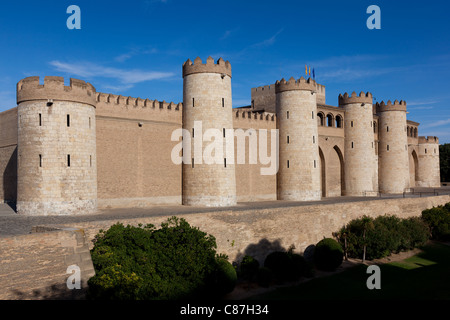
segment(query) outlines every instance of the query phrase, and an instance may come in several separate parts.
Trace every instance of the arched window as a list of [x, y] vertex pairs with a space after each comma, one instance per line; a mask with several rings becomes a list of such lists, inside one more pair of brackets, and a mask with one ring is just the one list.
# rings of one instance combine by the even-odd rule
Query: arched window
[[335, 123], [337, 128], [342, 128], [343, 120], [342, 121], [342, 116], [338, 115], [336, 117]]
[[334, 121], [333, 116], [332, 114], [328, 114], [326, 117], [327, 121], [327, 127], [333, 127], [333, 123]]
[[418, 135], [418, 129], [416, 128], [414, 128], [414, 137], [417, 137]]
[[320, 112], [317, 114], [318, 118], [318, 126], [324, 126], [324, 114], [321, 112]]

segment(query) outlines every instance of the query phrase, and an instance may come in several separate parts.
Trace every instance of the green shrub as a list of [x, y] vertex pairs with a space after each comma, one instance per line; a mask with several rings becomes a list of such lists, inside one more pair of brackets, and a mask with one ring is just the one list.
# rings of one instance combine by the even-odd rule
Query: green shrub
[[94, 246], [91, 253], [96, 275], [89, 280], [89, 299], [124, 299], [129, 300], [176, 299], [200, 297], [210, 290], [208, 284], [217, 267], [216, 258], [216, 243], [215, 238], [190, 225], [183, 219], [172, 217], [158, 229], [151, 225], [134, 227], [129, 225], [115, 224], [106, 231], [101, 230], [94, 240]]
[[273, 276], [276, 279], [280, 281], [291, 280], [293, 277], [293, 273], [294, 273], [292, 260], [288, 252], [276, 251], [269, 254], [266, 258], [264, 262], [264, 266], [272, 270]]
[[315, 248], [314, 255], [314, 262], [317, 268], [321, 270], [328, 271], [333, 271], [342, 264], [343, 258], [343, 250], [340, 244], [336, 240], [329, 238], [325, 238], [318, 242]]
[[262, 267], [258, 269], [257, 276], [257, 283], [262, 287], [269, 287], [270, 283], [271, 284], [273, 276], [273, 274], [272, 270], [266, 267]]
[[[423, 246], [429, 237], [429, 233], [427, 225], [419, 218], [413, 218], [401, 219], [392, 215], [379, 216], [375, 219], [365, 216], [351, 221], [344, 227], [340, 230], [338, 239], [340, 243], [346, 251], [349, 257], [356, 258], [362, 258], [365, 244], [366, 247], [366, 259], [370, 260], [382, 258], [394, 253], [406, 250], [410, 250], [417, 247]], [[364, 237], [364, 229], [365, 231], [365, 240]]]
[[440, 206], [429, 209], [422, 211], [422, 218], [428, 225], [431, 231], [431, 238], [435, 240], [446, 241], [450, 241], [450, 203], [448, 203], [444, 206]]
[[417, 217], [413, 217], [402, 220], [402, 228], [404, 235], [404, 250], [410, 250], [424, 246], [430, 237], [430, 231], [428, 226], [421, 218]]
[[373, 220], [373, 228], [368, 229], [366, 235], [366, 241], [367, 245], [366, 252], [366, 258], [370, 260], [373, 259], [377, 259], [385, 257], [392, 253], [396, 253], [400, 251], [402, 247], [402, 228], [401, 221], [398, 217], [385, 215], [386, 216], [380, 216]]
[[311, 275], [311, 267], [310, 265], [302, 255], [293, 253], [289, 256], [291, 256], [293, 267], [293, 272], [292, 277], [295, 281], [296, 280], [303, 276], [310, 277]]
[[240, 272], [242, 277], [247, 280], [252, 280], [256, 275], [258, 271], [260, 265], [258, 261], [252, 257], [248, 255], [247, 255], [245, 256], [244, 256], [240, 264]]
[[226, 258], [220, 257], [216, 259], [216, 268], [213, 274], [213, 280], [212, 287], [215, 293], [220, 296], [229, 293], [233, 291], [236, 285], [237, 281], [237, 274], [235, 269], [233, 265], [229, 262], [228, 262]]

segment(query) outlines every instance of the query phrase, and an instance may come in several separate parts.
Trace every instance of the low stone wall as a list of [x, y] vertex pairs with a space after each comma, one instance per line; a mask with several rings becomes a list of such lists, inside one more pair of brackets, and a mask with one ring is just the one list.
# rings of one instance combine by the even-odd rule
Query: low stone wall
[[[33, 233], [14, 237], [0, 238], [0, 299], [5, 300], [22, 299], [76, 299], [84, 297], [87, 286], [87, 280], [95, 274], [87, 242], [83, 230], [69, 228], [60, 230], [42, 227], [34, 228]], [[81, 289], [68, 290], [67, 280], [71, 274], [67, 273], [68, 267], [75, 265], [80, 267]]]
[[[403, 217], [419, 216], [422, 210], [450, 202], [450, 195], [417, 198], [404, 198], [341, 202], [337, 203], [323, 203], [315, 205], [304, 205], [283, 203], [282, 207], [259, 209], [230, 210], [183, 214], [179, 216], [184, 218], [192, 225], [216, 237], [218, 247], [217, 251], [228, 255], [231, 261], [240, 261], [243, 255], [250, 254], [262, 262], [268, 253], [295, 245], [295, 252], [301, 252], [308, 246], [316, 243], [324, 237], [332, 237], [332, 233], [338, 230], [349, 221], [364, 215], [374, 217], [386, 214]], [[81, 268], [82, 289], [86, 287], [86, 281], [95, 274], [89, 252], [93, 245], [92, 241], [100, 229], [107, 229], [118, 220], [84, 222], [68, 226], [45, 226], [35, 227], [32, 234], [13, 237], [0, 238], [0, 299], [35, 299], [80, 298], [84, 296], [84, 290], [67, 290], [66, 281], [69, 276], [66, 272], [69, 265], [77, 265]], [[167, 216], [129, 219], [121, 219], [120, 223], [134, 225], [151, 223], [158, 227], [167, 220]]]
[[[332, 233], [338, 230], [348, 222], [363, 215], [374, 217], [385, 214], [403, 217], [420, 216], [422, 210], [450, 202], [450, 195], [418, 198], [402, 198], [359, 201], [311, 205], [296, 205], [273, 208], [244, 210], [234, 211], [230, 210], [185, 214], [178, 216], [186, 219], [193, 226], [216, 237], [218, 252], [227, 254], [230, 261], [239, 261], [246, 253], [256, 257], [261, 263], [269, 252], [280, 249], [288, 249], [290, 245], [295, 245], [295, 251], [302, 252], [308, 245], [315, 244], [324, 237], [332, 237]], [[113, 224], [119, 222], [115, 220], [80, 223], [75, 226], [84, 230], [92, 249], [93, 243], [91, 241], [100, 229], [106, 230]], [[158, 227], [167, 220], [167, 216], [163, 217], [150, 217], [119, 220], [125, 225], [152, 224]]]

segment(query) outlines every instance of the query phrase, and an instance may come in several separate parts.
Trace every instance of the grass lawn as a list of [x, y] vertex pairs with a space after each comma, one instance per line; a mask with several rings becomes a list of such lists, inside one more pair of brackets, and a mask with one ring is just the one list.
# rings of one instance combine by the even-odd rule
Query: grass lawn
[[319, 300], [330, 299], [334, 300], [379, 299], [450, 299], [450, 246], [438, 243], [430, 243], [423, 248], [423, 252], [402, 261], [381, 265], [381, 290], [369, 290], [366, 285], [366, 281], [371, 274], [366, 274], [367, 266], [363, 265], [358, 265], [337, 274], [311, 280], [296, 286], [279, 288], [271, 292], [251, 297], [250, 300]]

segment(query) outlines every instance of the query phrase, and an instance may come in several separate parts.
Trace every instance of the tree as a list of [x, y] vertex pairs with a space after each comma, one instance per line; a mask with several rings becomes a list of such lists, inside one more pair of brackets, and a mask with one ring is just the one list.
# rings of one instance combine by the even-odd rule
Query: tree
[[362, 221], [363, 229], [363, 256], [362, 260], [363, 264], [365, 262], [366, 250], [367, 243], [366, 238], [366, 232], [369, 230], [374, 228], [373, 220], [369, 217], [365, 216], [360, 220]]
[[440, 170], [441, 182], [449, 182], [450, 180], [450, 142], [439, 146], [440, 160]]

